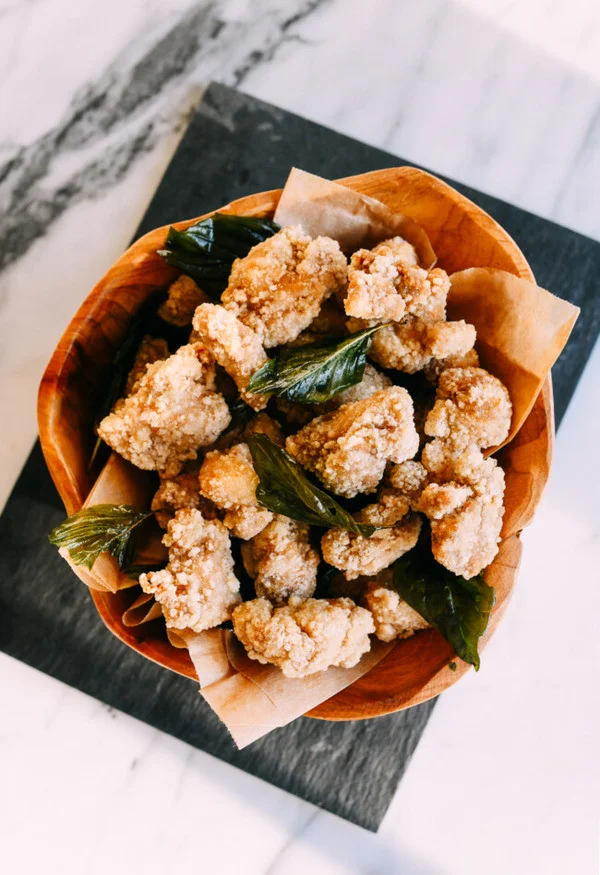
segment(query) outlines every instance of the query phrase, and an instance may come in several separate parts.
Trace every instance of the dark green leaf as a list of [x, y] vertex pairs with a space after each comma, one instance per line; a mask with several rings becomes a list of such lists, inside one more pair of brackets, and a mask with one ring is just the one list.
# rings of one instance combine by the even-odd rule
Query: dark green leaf
[[229, 426], [229, 430], [240, 427], [246, 426], [251, 419], [256, 415], [256, 411], [251, 407], [245, 403], [241, 397], [239, 397], [230, 403], [229, 404], [229, 408], [231, 416], [231, 421]]
[[132, 547], [132, 535], [135, 529], [152, 514], [127, 505], [100, 504], [81, 510], [68, 518], [48, 535], [50, 542], [60, 548], [66, 548], [72, 561], [77, 565], [83, 565], [91, 569], [97, 557], [103, 552], [109, 552], [116, 560], [121, 568], [126, 564]]
[[455, 575], [436, 562], [431, 553], [429, 542], [422, 538], [416, 548], [396, 561], [393, 571], [393, 585], [401, 597], [445, 638], [461, 659], [479, 669], [480, 661], [477, 648], [479, 638], [485, 631], [495, 599], [494, 589], [486, 584], [482, 573], [470, 579]]
[[291, 349], [282, 349], [274, 359], [270, 360], [252, 375], [248, 388], [249, 392], [269, 393], [302, 403], [322, 403], [362, 380], [372, 335], [384, 325], [378, 325], [353, 334], [334, 344], [317, 344]]
[[310, 482], [303, 470], [286, 452], [263, 434], [256, 434], [248, 438], [248, 443], [252, 456], [255, 470], [259, 478], [259, 485], [256, 490], [256, 497], [260, 504], [274, 512], [308, 524], [329, 528], [336, 527], [369, 537], [379, 527], [359, 523], [327, 493]]
[[133, 564], [122, 569], [129, 578], [137, 580], [142, 573], [147, 573], [162, 570], [166, 567], [166, 561], [161, 563]]
[[235, 259], [246, 256], [252, 247], [270, 237], [280, 229], [277, 224], [268, 219], [262, 218], [238, 216], [217, 213], [182, 231], [170, 227], [165, 248], [158, 253], [170, 264], [195, 280], [205, 293], [217, 300], [227, 286], [232, 264]]
[[452, 671], [456, 671], [457, 669], [457, 665], [455, 661], [451, 661], [448, 665], [448, 668]]

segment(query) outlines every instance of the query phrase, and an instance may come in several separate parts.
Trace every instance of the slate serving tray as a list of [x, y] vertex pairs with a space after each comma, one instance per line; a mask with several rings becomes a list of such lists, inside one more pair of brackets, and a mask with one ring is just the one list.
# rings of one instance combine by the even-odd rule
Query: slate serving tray
[[[368, 829], [377, 830], [433, 708], [433, 701], [398, 714], [367, 721], [329, 723], [302, 718], [238, 752], [226, 731], [196, 691], [196, 684], [157, 666], [125, 647], [106, 631], [87, 592], [46, 540], [46, 535], [65, 515], [45, 467], [40, 448], [36, 443], [0, 520], [0, 650], [54, 677], [238, 767]], [[330, 179], [408, 162], [222, 86], [212, 83], [207, 92], [135, 236], [162, 224], [201, 214], [245, 194], [282, 186], [292, 164]], [[470, 188], [452, 183], [497, 219], [518, 242], [541, 284], [582, 307], [583, 313], [567, 347], [553, 373], [557, 421], [561, 420], [600, 328], [600, 300], [593, 287], [600, 270], [600, 244]]]

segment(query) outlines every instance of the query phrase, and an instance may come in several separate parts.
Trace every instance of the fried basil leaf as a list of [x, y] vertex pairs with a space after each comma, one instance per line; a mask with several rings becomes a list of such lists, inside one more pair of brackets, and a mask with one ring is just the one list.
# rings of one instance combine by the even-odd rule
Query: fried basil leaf
[[103, 552], [108, 552], [115, 558], [121, 568], [127, 564], [133, 544], [133, 532], [151, 513], [139, 510], [133, 506], [125, 505], [99, 504], [81, 510], [68, 518], [51, 532], [48, 537], [51, 543], [60, 548], [66, 548], [73, 563], [77, 565], [83, 565], [91, 570], [97, 557]]
[[171, 227], [168, 233], [165, 249], [157, 251], [167, 263], [179, 269], [194, 280], [204, 292], [217, 301], [227, 286], [233, 261], [237, 258], [245, 257], [251, 248], [275, 234], [280, 228], [277, 224], [265, 218], [237, 216], [215, 213], [214, 215], [197, 223], [182, 231]]
[[442, 635], [461, 659], [479, 669], [478, 641], [487, 628], [490, 612], [495, 602], [494, 589], [485, 583], [482, 573], [470, 579], [458, 576], [451, 572], [434, 560], [428, 541], [420, 539], [418, 546], [395, 562], [393, 569], [393, 586], [401, 597]]
[[361, 381], [364, 374], [367, 352], [371, 343], [372, 335], [384, 325], [378, 325], [348, 336], [335, 344], [321, 343], [290, 349], [282, 349], [275, 358], [270, 360], [253, 374], [248, 387], [249, 391], [264, 394], [271, 393], [295, 402], [308, 403], [322, 403]]
[[256, 498], [262, 506], [298, 521], [327, 528], [341, 528], [368, 537], [379, 527], [359, 523], [327, 493], [316, 486], [308, 479], [303, 470], [291, 457], [264, 434], [256, 434], [248, 438], [248, 443], [252, 456], [255, 470], [260, 482], [256, 490]]

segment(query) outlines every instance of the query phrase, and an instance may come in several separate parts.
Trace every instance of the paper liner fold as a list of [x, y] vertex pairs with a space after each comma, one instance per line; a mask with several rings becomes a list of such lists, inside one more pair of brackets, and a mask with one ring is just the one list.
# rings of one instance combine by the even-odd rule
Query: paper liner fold
[[369, 248], [387, 238], [398, 235], [402, 237], [415, 247], [420, 265], [428, 269], [434, 266], [436, 257], [426, 232], [413, 219], [395, 213], [379, 201], [348, 188], [294, 167], [290, 172], [273, 219], [280, 225], [300, 225], [307, 234], [314, 237], [319, 235], [330, 236], [337, 240], [344, 251], [349, 254], [362, 247]]

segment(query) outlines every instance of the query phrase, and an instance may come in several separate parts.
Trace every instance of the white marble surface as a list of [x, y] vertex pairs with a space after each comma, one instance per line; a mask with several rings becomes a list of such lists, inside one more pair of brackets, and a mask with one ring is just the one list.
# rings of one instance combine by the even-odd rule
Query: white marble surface
[[[0, 180], [2, 235], [0, 386], [0, 499], [4, 501], [35, 436], [35, 391], [43, 367], [75, 307], [127, 243], [178, 140], [187, 111], [210, 76], [431, 167], [596, 237], [600, 236], [600, 8], [595, 0], [420, 0], [303, 0], [222, 0], [198, 4], [183, 0], [102, 0], [0, 0], [0, 163], [13, 162]], [[441, 699], [378, 835], [370, 835], [0, 655], [0, 846], [4, 870], [72, 874], [218, 868], [222, 873], [418, 873], [422, 875], [594, 873], [597, 869], [596, 814], [600, 788], [597, 748], [600, 726], [597, 693], [600, 483], [594, 459], [600, 420], [600, 351], [597, 347], [560, 431], [552, 481], [527, 539], [520, 584], [502, 627], [487, 649], [480, 675], [471, 674]]]

